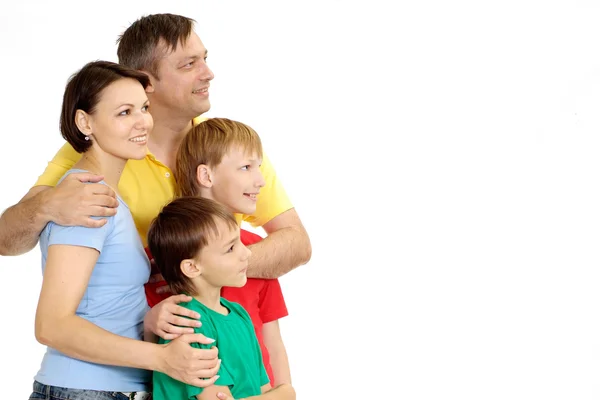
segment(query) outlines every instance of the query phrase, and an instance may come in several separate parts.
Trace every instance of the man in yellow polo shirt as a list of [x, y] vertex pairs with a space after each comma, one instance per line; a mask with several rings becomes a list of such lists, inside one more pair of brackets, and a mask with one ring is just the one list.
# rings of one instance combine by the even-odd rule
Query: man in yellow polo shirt
[[[214, 77], [206, 62], [207, 50], [193, 29], [193, 20], [182, 16], [167, 14], [144, 16], [132, 24], [119, 38], [118, 55], [120, 63], [145, 72], [150, 76], [151, 84], [147, 90], [155, 126], [148, 141], [149, 154], [145, 159], [128, 162], [120, 182], [119, 191], [131, 210], [141, 237], [145, 245], [148, 226], [163, 205], [173, 198], [175, 184], [171, 172], [179, 143], [192, 126], [203, 121], [201, 115], [210, 109], [209, 92], [210, 82]], [[35, 247], [40, 232], [49, 221], [65, 225], [102, 226], [106, 220], [90, 218], [115, 215], [117, 203], [114, 192], [103, 185], [82, 182], [98, 182], [102, 178], [89, 174], [72, 174], [59, 185], [55, 186], [60, 178], [80, 157], [67, 143], [55, 156], [34, 186], [19, 203], [6, 210], [0, 218], [0, 255], [16, 255], [24, 253]], [[260, 193], [255, 215], [237, 216], [255, 226], [261, 226], [268, 234], [265, 240], [253, 245], [248, 276], [258, 278], [277, 278], [309, 260], [311, 255], [310, 241], [299, 217], [287, 196], [268, 158], [264, 157], [261, 170], [267, 183]]]

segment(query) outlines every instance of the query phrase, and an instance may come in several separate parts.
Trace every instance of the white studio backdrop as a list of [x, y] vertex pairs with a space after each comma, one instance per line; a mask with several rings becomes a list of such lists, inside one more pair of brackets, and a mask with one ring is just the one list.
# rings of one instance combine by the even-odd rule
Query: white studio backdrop
[[[0, 166], [0, 211], [20, 200], [62, 143], [58, 127], [61, 98], [67, 78], [87, 62], [96, 59], [116, 60], [116, 37], [132, 22], [146, 13], [171, 12], [197, 19], [197, 31], [209, 51], [209, 64], [216, 76], [211, 86], [212, 109], [207, 115], [234, 118], [255, 127], [308, 230], [313, 244], [312, 261], [280, 279], [291, 315], [281, 321], [299, 399], [597, 399], [600, 395], [599, 184], [600, 78], [600, 5], [590, 1], [421, 2], [353, 1], [259, 2], [176, 1], [40, 2], [26, 0], [0, 4], [0, 72], [2, 87]], [[1, 289], [0, 347], [2, 399], [26, 399], [45, 348], [35, 342], [33, 324], [41, 281], [40, 254], [37, 248], [20, 257], [0, 257]]]

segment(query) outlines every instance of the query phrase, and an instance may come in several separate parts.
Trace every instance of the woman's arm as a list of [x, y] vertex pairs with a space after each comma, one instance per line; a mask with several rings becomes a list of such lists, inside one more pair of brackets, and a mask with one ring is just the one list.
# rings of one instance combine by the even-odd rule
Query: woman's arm
[[278, 320], [274, 320], [263, 325], [262, 331], [264, 343], [268, 351], [270, 358], [270, 364], [273, 372], [274, 382], [272, 382], [273, 387], [276, 387], [282, 384], [291, 384], [291, 376], [289, 363], [287, 353], [282, 338], [278, 322]]
[[[99, 255], [97, 250], [86, 247], [66, 245], [53, 245], [49, 247], [41, 292], [36, 314], [35, 329], [36, 337], [39, 342], [74, 358], [86, 361], [109, 365], [132, 367], [163, 372], [176, 379], [201, 387], [214, 383], [214, 378], [219, 366], [216, 349], [206, 350], [192, 348], [189, 343], [198, 341], [209, 344], [213, 341], [201, 335], [186, 335], [166, 345], [161, 345], [123, 337], [107, 331], [80, 317], [75, 314], [89, 281], [92, 272]], [[205, 376], [213, 379], [202, 380]]]
[[48, 250], [47, 261], [36, 316], [35, 330], [38, 341], [76, 359], [103, 364], [150, 369], [155, 366], [152, 361], [157, 349], [149, 343], [122, 337], [109, 332], [80, 317], [75, 314], [87, 287], [90, 277], [99, 255], [98, 250], [87, 247], [64, 245], [51, 245]]

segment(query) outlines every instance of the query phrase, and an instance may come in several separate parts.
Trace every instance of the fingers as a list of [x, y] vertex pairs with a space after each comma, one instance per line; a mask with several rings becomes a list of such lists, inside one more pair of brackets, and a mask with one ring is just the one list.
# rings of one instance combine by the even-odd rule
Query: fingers
[[103, 226], [107, 223], [107, 219], [99, 219], [87, 218], [79, 225], [92, 228], [99, 228]]
[[115, 198], [116, 194], [113, 189], [108, 186], [109, 185], [93, 183], [85, 186], [86, 190], [88, 190], [90, 194], [99, 195], [104, 195], [109, 196]]
[[[109, 194], [104, 193], [100, 194], [92, 192], [88, 194], [91, 198], [87, 201], [91, 204], [90, 205], [109, 208], [113, 208], [118, 207], [119, 203], [117, 199]], [[105, 186], [104, 184], [100, 186]]]
[[218, 376], [217, 374], [220, 368], [221, 364], [221, 360], [218, 360], [215, 364], [215, 365], [210, 367], [210, 368], [205, 367], [205, 368], [195, 371], [192, 375], [198, 377], [198, 378], [209, 379], [213, 377]]
[[65, 180], [68, 179], [76, 179], [83, 183], [88, 182], [92, 182], [96, 183], [101, 181], [104, 177], [100, 175], [97, 175], [89, 173], [85, 173], [81, 172], [83, 173], [73, 173], [68, 176]]
[[211, 378], [207, 379], [198, 379], [200, 378], [195, 379], [191, 382], [190, 383], [191, 385], [203, 388], [205, 388], [214, 384], [219, 377], [219, 375], [216, 375]]
[[[190, 334], [182, 335], [181, 340], [182, 340], [188, 343], [213, 344], [215, 340], [211, 338], [208, 338], [202, 334], [198, 333]], [[194, 349], [195, 351], [200, 352], [205, 356], [201, 357], [197, 358], [204, 359], [208, 359], [217, 358], [218, 354], [218, 348], [214, 347], [210, 349]]]
[[[174, 324], [169, 323], [165, 322], [161, 324], [159, 329], [165, 333], [165, 335], [173, 336], [177, 337], [183, 334], [194, 334], [194, 327], [181, 327]], [[167, 337], [163, 337], [164, 339], [168, 339]], [[201, 326], [199, 322], [197, 323]]]
[[[192, 328], [197, 328], [202, 326], [200, 321], [171, 314], [165, 318], [166, 322], [172, 326], [177, 326], [186, 329], [191, 329], [192, 331], [188, 333], [194, 333]], [[172, 330], [168, 332], [174, 333]]]
[[[200, 318], [200, 314], [194, 311], [178, 305], [174, 304], [169, 304], [167, 309], [169, 313], [173, 315], [187, 317], [182, 323], [176, 322], [171, 322], [179, 325], [188, 326], [200, 326], [198, 325], [194, 325], [191, 323]], [[166, 299], [167, 301], [175, 296], [171, 296], [170, 298]], [[191, 301], [191, 297], [190, 299], [184, 301]], [[189, 318], [192, 318], [191, 322]]]
[[[192, 300], [192, 297], [184, 294], [178, 294], [180, 295], [175, 295], [171, 296], [167, 299], [166, 300], [170, 302], [175, 303], [188, 302]], [[175, 314], [182, 315], [186, 315], [186, 314], [179, 312]], [[198, 313], [194, 313], [198, 315], [199, 316], [195, 318], [200, 317]], [[161, 277], [162, 279], [162, 274]], [[182, 308], [184, 307], [179, 307]]]
[[87, 210], [85, 210], [86, 214], [90, 216], [101, 217], [108, 217], [113, 216], [117, 213], [117, 209], [116, 208], [112, 208], [100, 206], [94, 206], [96, 205], [92, 206], [89, 206]]

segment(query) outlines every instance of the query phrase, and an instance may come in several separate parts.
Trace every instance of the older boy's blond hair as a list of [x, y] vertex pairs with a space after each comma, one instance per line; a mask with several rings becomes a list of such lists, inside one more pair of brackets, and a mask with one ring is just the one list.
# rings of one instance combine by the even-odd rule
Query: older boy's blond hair
[[238, 146], [245, 152], [262, 158], [262, 146], [260, 138], [254, 130], [243, 123], [223, 118], [211, 118], [194, 127], [185, 137], [178, 150], [174, 174], [177, 185], [176, 193], [177, 197], [186, 196], [197, 196], [200, 192], [200, 185], [197, 180], [197, 167], [203, 164], [211, 167], [215, 167], [220, 164], [223, 158], [234, 146]]

